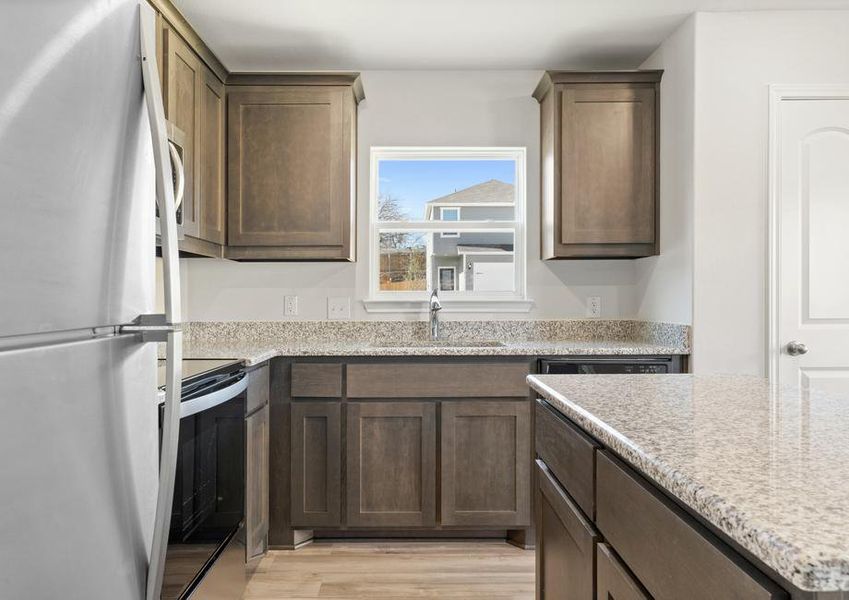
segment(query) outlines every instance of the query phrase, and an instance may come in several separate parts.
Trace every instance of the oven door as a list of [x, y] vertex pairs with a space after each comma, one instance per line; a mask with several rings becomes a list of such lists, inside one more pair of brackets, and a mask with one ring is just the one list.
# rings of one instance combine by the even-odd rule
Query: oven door
[[161, 599], [166, 600], [189, 598], [240, 529], [244, 518], [245, 464], [245, 432], [244, 428], [246, 376], [241, 372], [189, 391], [182, 402], [177, 463], [172, 511]]

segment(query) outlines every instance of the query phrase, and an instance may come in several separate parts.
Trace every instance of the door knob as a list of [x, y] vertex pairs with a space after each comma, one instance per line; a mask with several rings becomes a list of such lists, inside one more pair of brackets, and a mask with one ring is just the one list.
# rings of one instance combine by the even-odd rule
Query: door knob
[[786, 350], [788, 355], [793, 356], [797, 356], [807, 354], [808, 350], [807, 346], [803, 343], [794, 340], [790, 342], [786, 345]]

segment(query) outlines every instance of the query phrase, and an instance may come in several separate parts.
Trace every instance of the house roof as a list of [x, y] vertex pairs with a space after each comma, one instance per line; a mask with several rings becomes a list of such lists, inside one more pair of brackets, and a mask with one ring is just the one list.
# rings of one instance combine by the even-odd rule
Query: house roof
[[504, 203], [509, 204], [515, 202], [515, 193], [513, 185], [494, 179], [484, 182], [429, 201], [427, 205], [458, 205]]

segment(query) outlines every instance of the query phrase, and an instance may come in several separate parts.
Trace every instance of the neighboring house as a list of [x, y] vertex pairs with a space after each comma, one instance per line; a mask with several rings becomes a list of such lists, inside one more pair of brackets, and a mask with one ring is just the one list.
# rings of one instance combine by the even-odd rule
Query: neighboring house
[[[428, 289], [436, 288], [442, 291], [476, 291], [483, 292], [512, 291], [514, 287], [513, 233], [487, 232], [443, 232], [430, 233], [427, 240], [428, 248], [427, 257]], [[425, 221], [509, 221], [514, 218], [515, 202], [515, 190], [513, 185], [493, 179], [430, 201], [426, 204]]]

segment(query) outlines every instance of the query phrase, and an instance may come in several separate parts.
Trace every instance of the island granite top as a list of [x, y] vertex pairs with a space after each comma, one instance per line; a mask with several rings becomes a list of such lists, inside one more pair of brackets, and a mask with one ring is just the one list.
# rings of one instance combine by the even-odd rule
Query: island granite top
[[849, 590], [849, 397], [813, 391], [774, 387], [762, 378], [741, 376], [643, 375], [530, 375], [527, 382], [553, 406], [695, 512], [801, 590], [821, 592]]

